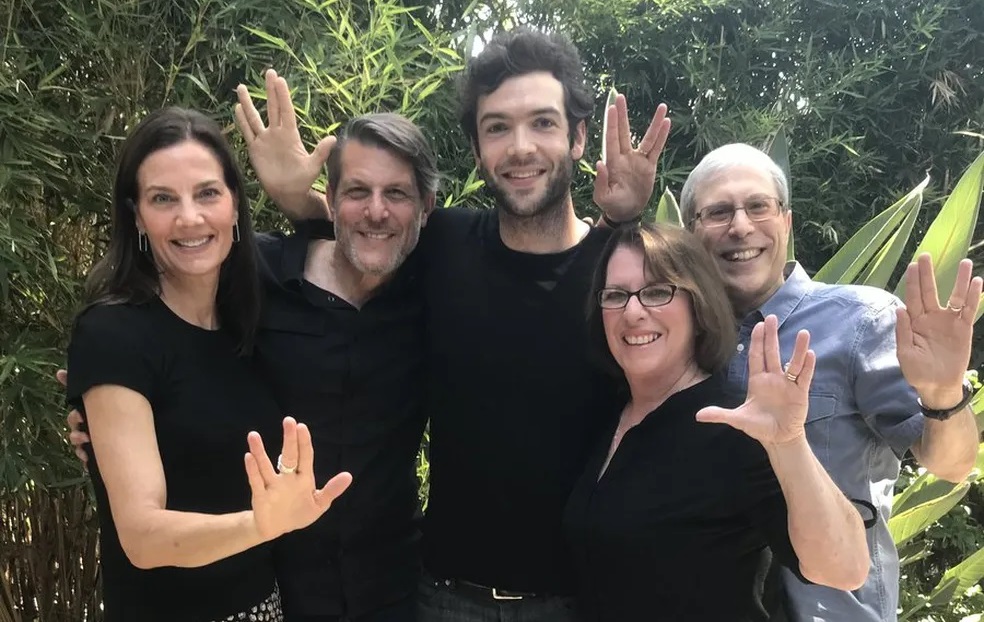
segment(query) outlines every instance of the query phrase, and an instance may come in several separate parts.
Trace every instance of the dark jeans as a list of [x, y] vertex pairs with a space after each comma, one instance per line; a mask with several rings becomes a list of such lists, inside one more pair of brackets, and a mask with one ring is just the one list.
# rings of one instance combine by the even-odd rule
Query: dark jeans
[[284, 622], [416, 622], [416, 601], [412, 594], [404, 599], [368, 614], [355, 617], [343, 616], [287, 616]]
[[419, 585], [417, 615], [418, 622], [578, 622], [574, 599], [566, 597], [546, 596], [517, 600], [488, 600], [458, 591], [424, 572]]

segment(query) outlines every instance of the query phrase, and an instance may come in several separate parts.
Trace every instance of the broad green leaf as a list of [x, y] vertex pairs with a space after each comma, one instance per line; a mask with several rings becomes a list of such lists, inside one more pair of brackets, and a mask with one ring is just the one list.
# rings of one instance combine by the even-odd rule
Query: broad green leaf
[[893, 499], [893, 516], [909, 510], [915, 507], [944, 497], [952, 491], [956, 484], [939, 479], [926, 471], [916, 479]]
[[911, 211], [918, 211], [922, 202], [922, 194], [929, 181], [928, 175], [924, 180], [906, 195], [877, 215], [854, 234], [824, 266], [814, 276], [815, 281], [827, 283], [852, 283], [869, 263], [876, 258], [884, 245], [890, 240], [892, 235], [903, 223]]
[[918, 216], [922, 201], [922, 194], [915, 198], [916, 203], [905, 218], [902, 224], [882, 247], [876, 257], [866, 266], [864, 271], [854, 282], [858, 284], [876, 287], [883, 289], [887, 288], [888, 283], [910, 238], [911, 233]]
[[[929, 253], [932, 258], [936, 277], [938, 291], [941, 301], [948, 299], [956, 279], [957, 267], [960, 261], [966, 257], [977, 220], [984, 183], [984, 152], [982, 152], [964, 173], [959, 180], [913, 255], [913, 262], [921, 253]], [[900, 298], [904, 298], [904, 278], [899, 284], [895, 292]]]
[[678, 204], [674, 196], [670, 190], [666, 189], [660, 198], [655, 215], [654, 222], [661, 223], [668, 223], [680, 226], [683, 226], [680, 209]]
[[[784, 173], [790, 190], [790, 204], [792, 201], [792, 180], [790, 168], [788, 139], [783, 128], [781, 126], [768, 146], [767, 153], [778, 165]], [[787, 260], [791, 261], [795, 259], [794, 246], [794, 236], [790, 235], [787, 244]], [[787, 209], [791, 207], [787, 204]]]
[[927, 528], [952, 509], [966, 494], [969, 488], [969, 483], [965, 482], [955, 486], [947, 495], [912, 507], [893, 515], [889, 520], [888, 527], [896, 546], [903, 544], [913, 537], [921, 533]]
[[606, 151], [607, 137], [609, 129], [608, 124], [608, 108], [615, 104], [618, 93], [614, 86], [612, 86], [609, 92], [604, 111], [601, 141], [601, 161], [606, 163]]
[[945, 572], [939, 583], [930, 595], [930, 599], [935, 605], [939, 606], [950, 602], [955, 594], [962, 594], [984, 578], [984, 547]]

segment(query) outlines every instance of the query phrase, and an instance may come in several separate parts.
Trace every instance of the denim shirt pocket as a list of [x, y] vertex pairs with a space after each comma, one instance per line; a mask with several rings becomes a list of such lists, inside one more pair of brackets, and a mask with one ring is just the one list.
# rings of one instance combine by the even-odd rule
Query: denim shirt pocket
[[832, 420], [837, 411], [837, 397], [830, 393], [811, 391], [809, 395], [809, 408], [806, 423], [806, 429], [807, 439], [816, 457], [825, 467], [829, 468], [828, 464], [830, 455], [829, 445], [830, 441], [830, 432]]

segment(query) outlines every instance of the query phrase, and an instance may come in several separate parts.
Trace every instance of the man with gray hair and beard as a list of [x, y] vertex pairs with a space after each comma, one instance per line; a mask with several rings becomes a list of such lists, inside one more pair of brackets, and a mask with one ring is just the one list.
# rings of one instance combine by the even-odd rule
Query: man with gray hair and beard
[[782, 360], [789, 360], [798, 330], [807, 329], [818, 362], [811, 387], [806, 437], [820, 462], [847, 496], [876, 514], [867, 535], [871, 564], [867, 582], [852, 593], [803, 583], [784, 568], [779, 570], [785, 593], [786, 616], [797, 622], [887, 622], [897, 620], [899, 557], [887, 527], [901, 457], [909, 450], [927, 470], [948, 481], [961, 482], [974, 467], [979, 433], [969, 403], [971, 392], [963, 377], [969, 362], [973, 325], [982, 289], [980, 277], [971, 278], [971, 261], [962, 261], [946, 306], [939, 305], [931, 261], [925, 254], [907, 268], [905, 304], [883, 289], [851, 285], [830, 285], [814, 282], [797, 262], [785, 262], [792, 221], [787, 176], [766, 153], [745, 144], [730, 144], [711, 151], [689, 175], [680, 197], [684, 224], [698, 236], [718, 264], [739, 324], [739, 344], [728, 369], [728, 379], [743, 387], [747, 385], [748, 351], [751, 328], [769, 314], [778, 317]]

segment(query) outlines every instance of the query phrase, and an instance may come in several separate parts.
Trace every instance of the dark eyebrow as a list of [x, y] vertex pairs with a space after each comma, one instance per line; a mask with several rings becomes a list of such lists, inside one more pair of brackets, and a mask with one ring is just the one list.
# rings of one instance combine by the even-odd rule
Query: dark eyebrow
[[[553, 116], [560, 117], [561, 113], [556, 107], [543, 107], [531, 111], [527, 116]], [[503, 113], [494, 111], [483, 114], [479, 120], [479, 125], [480, 125], [489, 120], [508, 120], [512, 117]]]
[[[194, 188], [197, 190], [218, 184], [220, 180], [214, 179], [208, 180], [196, 184]], [[153, 191], [157, 191], [174, 192], [170, 187], [157, 185], [151, 185], [144, 191], [148, 193]]]

